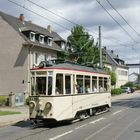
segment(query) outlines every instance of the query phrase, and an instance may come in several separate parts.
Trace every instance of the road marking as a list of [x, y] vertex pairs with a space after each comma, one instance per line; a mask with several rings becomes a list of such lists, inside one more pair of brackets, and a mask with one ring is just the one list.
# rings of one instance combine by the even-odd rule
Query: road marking
[[72, 133], [73, 131], [74, 130], [69, 130], [71, 131], [68, 131], [55, 137], [51, 138], [48, 139], [50, 140], [54, 140], [66, 135]]
[[115, 112], [111, 115], [115, 115], [123, 111], [121, 110]]
[[95, 120], [89, 123], [92, 124], [93, 124], [99, 121], [106, 119], [107, 118], [100, 118], [96, 120]]
[[111, 123], [107, 125], [101, 129], [97, 131], [91, 135], [86, 138], [85, 140], [89, 140], [90, 139], [97, 134], [101, 132], [105, 129], [109, 127], [112, 123]]
[[114, 140], [117, 140], [121, 135], [127, 131], [129, 127], [133, 125], [134, 123], [140, 119], [140, 117], [137, 117], [135, 120], [130, 123], [123, 129], [122, 130], [118, 135], [114, 137]]
[[79, 129], [83, 127], [88, 125], [89, 124], [86, 124], [79, 126], [74, 129]]

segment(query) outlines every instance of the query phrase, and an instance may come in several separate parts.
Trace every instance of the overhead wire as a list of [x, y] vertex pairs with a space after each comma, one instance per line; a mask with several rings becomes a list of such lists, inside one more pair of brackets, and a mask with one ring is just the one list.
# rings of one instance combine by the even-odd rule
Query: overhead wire
[[102, 7], [107, 14], [119, 25], [124, 32], [128, 35], [130, 39], [134, 41], [136, 43], [137, 43], [134, 38], [130, 35], [120, 23], [111, 15], [108, 11], [100, 2], [101, 1], [96, 0], [98, 4]]
[[69, 31], [71, 30], [66, 27], [52, 20], [47, 18], [44, 16], [33, 11], [27, 8], [23, 5], [21, 5], [11, 0], [7, 0], [10, 2], [20, 7], [21, 7], [26, 10], [30, 12], [43, 18], [55, 24], [56, 25], [61, 27]]
[[117, 24], [124, 30], [122, 31], [126, 31], [125, 32], [131, 39], [132, 40], [133, 40], [135, 44], [131, 45], [132, 50], [138, 55], [139, 58], [139, 55], [137, 51], [135, 50], [134, 45], [137, 45], [139, 43], [137, 42], [136, 42], [134, 38], [124, 29], [126, 28], [122, 28], [124, 27], [115, 19], [103, 5], [97, 0], [96, 0], [97, 2], [104, 10]]
[[78, 24], [74, 22], [67, 18], [65, 18], [65, 17], [55, 13], [55, 12], [52, 11], [48, 9], [47, 8], [40, 5], [30, 0], [26, 0], [29, 2], [47, 11], [58, 17], [59, 17], [65, 20], [74, 25], [76, 25]]
[[[10, 2], [20, 7], [21, 7], [26, 10], [41, 17], [44, 18], [49, 21], [69, 31], [71, 30], [66, 27], [52, 20], [47, 18], [44, 16], [42, 16], [42, 15], [35, 12], [25, 7], [25, 3], [23, 6], [11, 0], [7, 0]], [[57, 15], [55, 16], [59, 16], [59, 17], [64, 19], [65, 20], [66, 20], [71, 23], [76, 25], [76, 23], [64, 17], [60, 16], [59, 15], [54, 13], [54, 12], [51, 11], [51, 13]], [[44, 7], [39, 5], [35, 3], [30, 0], [26, 0], [33, 3], [31, 4], [35, 4], [36, 6], [40, 6], [39, 7], [44, 9], [45, 10], [47, 9], [45, 8]], [[125, 46], [127, 47], [129, 46], [119, 43], [121, 46]], [[118, 44], [118, 41], [121, 42], [120, 40], [113, 39], [116, 41], [117, 41]], [[111, 41], [105, 37], [103, 35], [103, 39], [104, 37], [105, 39]], [[49, 11], [50, 13], [50, 10], [46, 10]], [[99, 33], [94, 33], [97, 34]]]
[[109, 0], [106, 0], [107, 2], [116, 12], [125, 22], [136, 34], [136, 35], [140, 37], [139, 33], [130, 25], [127, 21], [120, 13], [112, 4]]
[[[61, 18], [74, 25], [78, 25], [78, 24], [67, 18], [58, 14], [57, 14], [54, 12], [48, 9], [47, 8], [40, 5], [30, 0], [26, 0], [29, 2], [37, 6], [38, 7], [43, 9], [47, 11], [60, 18]], [[122, 44], [124, 43], [119, 43], [120, 45], [128, 47], [129, 46]], [[107, 40], [110, 40], [106, 38], [107, 37], [101, 36]], [[118, 41], [121, 42], [120, 40], [113, 39], [116, 41], [117, 41], [118, 44]], [[98, 33], [94, 32], [95, 33], [91, 32], [92, 33], [98, 35]], [[86, 29], [89, 31], [87, 28]]]

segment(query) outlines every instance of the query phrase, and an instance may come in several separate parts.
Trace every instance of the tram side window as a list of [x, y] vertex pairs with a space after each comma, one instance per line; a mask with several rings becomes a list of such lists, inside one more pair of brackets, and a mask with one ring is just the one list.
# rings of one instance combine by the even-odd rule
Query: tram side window
[[104, 78], [104, 87], [105, 91], [109, 91], [109, 82], [108, 84], [109, 80], [108, 82], [109, 79], [108, 78]]
[[84, 90], [83, 83], [83, 76], [81, 75], [77, 75], [76, 78], [77, 83], [76, 87], [77, 89], [77, 93], [83, 93], [83, 88]]
[[52, 93], [52, 77], [50, 76], [48, 76], [48, 95], [51, 95]]
[[90, 80], [90, 76], [85, 76], [85, 93], [91, 93]]
[[65, 90], [66, 94], [71, 94], [71, 76], [69, 75], [65, 75]]
[[57, 74], [56, 77], [56, 94], [63, 94], [63, 74]]
[[99, 77], [99, 92], [103, 92], [104, 91], [103, 84], [103, 77]]
[[93, 93], [97, 92], [97, 78], [98, 77], [94, 76], [92, 78], [92, 89]]
[[36, 77], [36, 92], [39, 96], [39, 94], [44, 94], [45, 96], [46, 92], [46, 77]]

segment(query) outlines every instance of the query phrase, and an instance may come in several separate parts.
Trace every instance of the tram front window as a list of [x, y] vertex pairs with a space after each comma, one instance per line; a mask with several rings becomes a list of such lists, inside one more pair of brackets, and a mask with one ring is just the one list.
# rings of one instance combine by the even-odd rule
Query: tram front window
[[42, 94], [45, 95], [46, 93], [46, 77], [36, 77], [36, 94], [38, 95]]
[[48, 95], [51, 95], [52, 93], [52, 77], [50, 75], [48, 78]]

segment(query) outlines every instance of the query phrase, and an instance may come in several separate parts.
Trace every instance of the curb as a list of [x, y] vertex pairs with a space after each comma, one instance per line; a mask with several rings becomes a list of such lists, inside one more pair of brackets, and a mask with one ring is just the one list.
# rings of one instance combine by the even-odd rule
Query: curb
[[2, 122], [0, 123], [0, 127], [8, 126], [11, 125], [15, 124], [19, 122], [27, 121], [29, 119], [26, 118], [22, 118], [24, 119], [12, 120], [11, 120], [7, 122]]
[[18, 120], [14, 120], [7, 122], [0, 123], [0, 127], [2, 127], [12, 125], [19, 122], [26, 121], [28, 119], [22, 119]]

